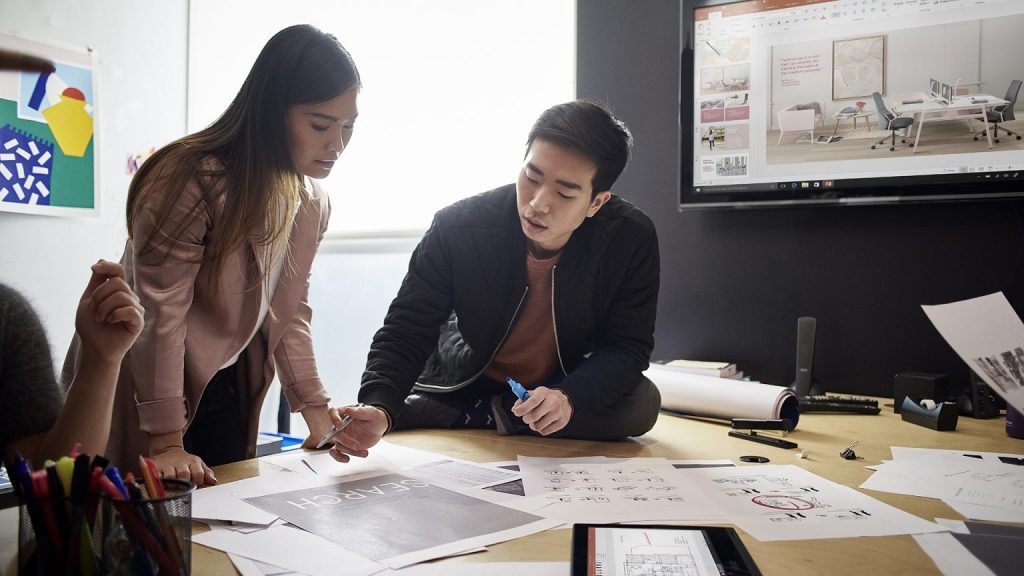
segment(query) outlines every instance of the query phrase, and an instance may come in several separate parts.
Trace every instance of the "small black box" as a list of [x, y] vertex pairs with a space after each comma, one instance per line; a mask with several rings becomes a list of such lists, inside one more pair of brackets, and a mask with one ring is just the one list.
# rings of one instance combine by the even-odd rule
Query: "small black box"
[[923, 399], [933, 399], [937, 404], [943, 402], [947, 399], [948, 389], [948, 383], [946, 375], [921, 372], [902, 372], [896, 374], [894, 378], [894, 412], [899, 413], [905, 397], [909, 397], [916, 403]]

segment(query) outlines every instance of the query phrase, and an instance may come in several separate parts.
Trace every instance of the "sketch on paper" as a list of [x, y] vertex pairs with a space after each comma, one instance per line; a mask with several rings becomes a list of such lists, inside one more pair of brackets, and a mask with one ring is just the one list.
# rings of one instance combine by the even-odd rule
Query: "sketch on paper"
[[885, 35], [881, 35], [854, 39], [833, 41], [833, 100], [839, 100], [859, 98], [870, 98], [873, 92], [885, 93]]
[[6, 211], [54, 215], [87, 215], [98, 209], [95, 158], [95, 99], [93, 53], [85, 48], [78, 49], [56, 46], [0, 34], [0, 49], [14, 50], [50, 59], [56, 65], [53, 73], [25, 72], [0, 72], [0, 210]]

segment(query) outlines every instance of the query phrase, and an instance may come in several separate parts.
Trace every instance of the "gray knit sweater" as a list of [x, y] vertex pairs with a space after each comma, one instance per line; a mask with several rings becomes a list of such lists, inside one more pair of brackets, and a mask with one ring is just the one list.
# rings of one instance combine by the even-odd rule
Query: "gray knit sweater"
[[55, 377], [52, 359], [46, 335], [39, 318], [22, 294], [7, 286], [0, 283], [0, 457], [9, 442], [43, 432], [51, 428], [55, 422], [63, 403], [63, 395]]

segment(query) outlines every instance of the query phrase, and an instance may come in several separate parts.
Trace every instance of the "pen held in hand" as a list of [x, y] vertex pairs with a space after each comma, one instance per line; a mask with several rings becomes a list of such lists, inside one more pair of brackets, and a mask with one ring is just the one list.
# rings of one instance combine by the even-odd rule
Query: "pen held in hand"
[[327, 445], [333, 438], [347, 427], [352, 421], [352, 417], [349, 413], [342, 417], [342, 420], [340, 426], [333, 426], [320, 440], [315, 449], [321, 449]]
[[524, 402], [531, 397], [530, 393], [526, 390], [524, 386], [511, 377], [507, 377], [506, 380], [512, 390], [520, 400]]

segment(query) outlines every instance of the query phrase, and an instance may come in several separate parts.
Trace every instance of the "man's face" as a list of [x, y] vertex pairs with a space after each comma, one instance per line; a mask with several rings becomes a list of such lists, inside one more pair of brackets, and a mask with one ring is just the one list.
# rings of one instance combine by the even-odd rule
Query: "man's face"
[[288, 110], [286, 118], [286, 128], [288, 132], [288, 141], [294, 165], [299, 174], [316, 179], [325, 178], [331, 171], [336, 160], [344, 150], [351, 136], [358, 111], [357, 106], [357, 89], [352, 89], [322, 103], [294, 105]]
[[532, 144], [521, 169], [517, 183], [517, 201], [521, 225], [532, 255], [542, 258], [552, 256], [563, 248], [573, 233], [585, 219], [594, 215], [612, 195], [609, 191], [601, 191], [592, 198], [592, 181], [597, 169], [594, 162], [577, 152], [537, 138]]

